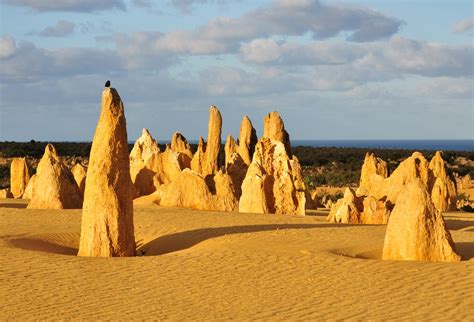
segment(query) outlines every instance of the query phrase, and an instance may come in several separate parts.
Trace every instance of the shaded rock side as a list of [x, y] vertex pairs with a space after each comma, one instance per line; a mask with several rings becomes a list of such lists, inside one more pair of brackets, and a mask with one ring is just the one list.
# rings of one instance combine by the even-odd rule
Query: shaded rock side
[[0, 199], [2, 199], [13, 198], [13, 194], [11, 193], [9, 188], [3, 188], [5, 189], [0, 189]]
[[239, 153], [235, 152], [231, 154], [230, 158], [227, 162], [226, 167], [226, 172], [229, 176], [231, 178], [233, 187], [234, 187], [237, 199], [240, 199], [242, 192], [242, 185], [248, 170], [248, 166], [242, 158]]
[[192, 152], [191, 147], [187, 140], [181, 133], [177, 132], [175, 132], [172, 137], [171, 142], [171, 150], [177, 153], [182, 153], [192, 158]]
[[414, 179], [411, 183], [407, 184], [405, 190], [400, 196], [398, 201], [393, 210], [388, 223], [384, 242], [382, 259], [387, 260], [409, 260], [432, 261], [444, 261], [448, 262], [459, 261], [460, 257], [455, 251], [454, 243], [449, 232], [446, 227], [444, 220], [440, 212], [436, 209], [426, 188], [426, 185], [419, 179]]
[[255, 146], [258, 141], [255, 128], [253, 126], [250, 119], [246, 116], [244, 116], [241, 122], [238, 143], [237, 148], [237, 152], [241, 157], [243, 161], [246, 165], [250, 164], [252, 160], [253, 154], [255, 150]]
[[71, 171], [61, 162], [53, 145], [49, 144], [45, 147], [45, 152], [38, 165], [34, 183], [32, 196], [27, 208], [32, 209], [67, 209], [82, 208], [83, 195], [78, 186]]
[[255, 150], [255, 146], [258, 140], [254, 129], [250, 120], [247, 116], [244, 116], [241, 122], [238, 145], [230, 135], [228, 138], [225, 147], [225, 154], [226, 158], [225, 167], [227, 173], [231, 177], [237, 198], [240, 199], [242, 188], [242, 184], [252, 159], [253, 154]]
[[203, 138], [201, 137], [200, 136], [198, 143], [197, 149], [191, 161], [191, 169], [197, 173], [202, 174], [203, 172], [203, 168], [205, 167], [206, 159], [205, 151], [206, 147], [206, 143], [205, 143]]
[[117, 91], [112, 88], [105, 88], [102, 94], [102, 101], [101, 112], [95, 133], [92, 145], [86, 182], [80, 242], [78, 256], [108, 257], [134, 256], [136, 248], [134, 234], [133, 211], [133, 186], [130, 174], [130, 163], [128, 148], [126, 123], [123, 104]]
[[238, 152], [237, 151], [238, 147], [234, 139], [231, 135], [227, 135], [229, 136], [227, 137], [224, 149], [225, 153], [225, 162], [226, 168], [233, 154]]
[[140, 196], [152, 193], [155, 189], [153, 182], [154, 173], [146, 168], [146, 163], [160, 152], [159, 148], [157, 143], [148, 130], [144, 128], [141, 135], [135, 143], [130, 154], [130, 176], [135, 188], [135, 195]]

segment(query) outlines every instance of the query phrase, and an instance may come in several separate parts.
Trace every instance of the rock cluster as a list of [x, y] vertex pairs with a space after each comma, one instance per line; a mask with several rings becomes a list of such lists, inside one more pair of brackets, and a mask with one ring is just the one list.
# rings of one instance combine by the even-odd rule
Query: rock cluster
[[470, 174], [467, 174], [463, 176], [460, 176], [456, 173], [454, 174], [455, 178], [455, 182], [458, 189], [468, 189], [473, 187], [472, 180]]
[[[214, 106], [210, 106], [207, 144], [201, 137], [196, 152], [192, 155], [190, 147], [185, 138], [179, 133], [174, 134], [170, 145], [164, 153], [156, 150], [154, 141], [148, 131], [144, 131], [141, 138], [137, 141], [130, 157], [131, 166], [135, 175], [135, 185], [141, 197], [135, 200], [135, 205], [158, 205], [176, 207], [185, 207], [203, 210], [236, 211], [266, 213], [293, 214], [305, 215], [306, 191], [298, 159], [290, 154], [291, 149], [288, 134], [278, 113], [274, 111], [265, 117], [264, 126], [266, 136], [258, 141], [255, 130], [249, 118], [244, 116], [241, 123], [238, 143], [229, 135], [224, 148], [225, 156], [224, 165], [219, 158], [222, 121], [221, 112]], [[151, 151], [146, 161], [142, 157], [145, 145]], [[263, 178], [260, 183], [258, 177]]]
[[126, 123], [122, 101], [117, 91], [113, 88], [105, 88], [102, 94], [102, 102], [101, 111], [94, 137], [91, 150], [86, 180], [80, 242], [78, 256], [109, 257], [134, 256], [136, 249], [134, 234], [133, 213], [133, 185], [130, 175], [130, 162], [129, 158]]
[[242, 184], [242, 195], [239, 202], [239, 212], [288, 214], [305, 215], [306, 192], [306, 188], [302, 178], [302, 173], [298, 159], [290, 154], [291, 149], [289, 141], [289, 136], [284, 127], [283, 121], [277, 112], [272, 112], [265, 117], [264, 122], [264, 137], [258, 141], [255, 151], [244, 180]]
[[[386, 162], [377, 157], [372, 153], [367, 153], [362, 167], [361, 174], [360, 185], [353, 197], [357, 199], [359, 215], [356, 221], [355, 217], [344, 217], [349, 219], [348, 223], [379, 224], [387, 223], [388, 218], [392, 209], [397, 203], [402, 193], [406, 190], [406, 186], [414, 180], [420, 180], [425, 186], [431, 197], [436, 209], [443, 211], [451, 210], [455, 209], [456, 188], [454, 183], [447, 174], [446, 165], [442, 157], [442, 153], [438, 151], [429, 163], [422, 154], [418, 152], [414, 152], [410, 157], [401, 162], [395, 171], [389, 176]], [[332, 222], [344, 222], [337, 219], [336, 213], [345, 212], [344, 208], [340, 210], [339, 208], [351, 201], [344, 197], [343, 199], [332, 206], [328, 220]]]
[[349, 223], [353, 224], [362, 223], [361, 214], [363, 210], [362, 198], [357, 197], [354, 191], [350, 188], [346, 188], [343, 198], [339, 199], [332, 207], [328, 216], [328, 220], [331, 222], [344, 223]]
[[393, 210], [388, 223], [384, 242], [382, 259], [387, 260], [410, 260], [433, 261], [444, 261], [448, 262], [459, 261], [460, 257], [455, 251], [454, 243], [449, 232], [446, 227], [440, 211], [436, 209], [431, 197], [428, 192], [426, 184], [419, 179], [414, 179], [405, 188]]
[[[83, 195], [74, 179], [73, 175], [67, 166], [62, 163], [53, 145], [49, 144], [45, 147], [45, 152], [38, 165], [34, 181], [31, 187], [32, 190], [31, 199], [27, 207], [31, 209], [65, 209], [82, 208]], [[30, 193], [28, 190], [28, 198]]]
[[154, 192], [147, 197], [143, 197], [136, 201], [136, 205], [156, 204], [174, 207], [185, 207], [204, 210], [234, 211], [238, 209], [238, 196], [237, 189], [230, 175], [219, 169], [220, 140], [222, 121], [220, 113], [215, 106], [211, 106], [208, 128], [208, 140], [206, 144], [201, 137], [196, 153], [193, 157], [189, 144], [181, 133], [174, 134], [169, 147], [162, 153], [155, 153], [145, 165], [145, 169], [149, 172], [152, 178]]
[[14, 198], [22, 198], [29, 180], [30, 179], [28, 166], [25, 158], [14, 158], [11, 163], [10, 168], [10, 190]]

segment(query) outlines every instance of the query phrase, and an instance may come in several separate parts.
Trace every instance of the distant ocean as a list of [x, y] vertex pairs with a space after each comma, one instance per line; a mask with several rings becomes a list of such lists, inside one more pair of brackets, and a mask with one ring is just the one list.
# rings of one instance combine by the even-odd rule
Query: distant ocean
[[[396, 149], [419, 150], [465, 151], [474, 151], [474, 140], [291, 140], [291, 145], [295, 147], [298, 146], [323, 147], [359, 148], [376, 149]], [[192, 140], [187, 141], [192, 144], [198, 144], [198, 140]], [[171, 141], [157, 141], [161, 144], [169, 144]], [[221, 144], [225, 144], [224, 140]]]
[[474, 140], [292, 140], [290, 145], [295, 146], [328, 147], [342, 147], [363, 148], [374, 149], [378, 148], [385, 149], [397, 149], [420, 150], [442, 150], [447, 151], [451, 150], [460, 151], [474, 151]]

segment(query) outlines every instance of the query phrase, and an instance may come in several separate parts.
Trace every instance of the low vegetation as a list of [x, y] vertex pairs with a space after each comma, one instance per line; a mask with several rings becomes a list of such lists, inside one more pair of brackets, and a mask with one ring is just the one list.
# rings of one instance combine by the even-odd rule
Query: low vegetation
[[[308, 187], [325, 186], [333, 186], [337, 187], [348, 186], [358, 186], [360, 172], [366, 152], [371, 151], [386, 161], [391, 172], [400, 164], [400, 162], [412, 154], [414, 150], [390, 149], [339, 148], [333, 147], [317, 147], [297, 146], [292, 148], [292, 152], [297, 156], [302, 166], [304, 179]], [[40, 159], [48, 142], [41, 142], [32, 140], [28, 142], [0, 142], [0, 156], [3, 160], [15, 157], [29, 157], [33, 159]], [[455, 172], [462, 176], [469, 174], [474, 178], [474, 151], [444, 151], [444, 157], [450, 166], [450, 170]], [[53, 142], [59, 156], [88, 159], [91, 147], [91, 142]], [[0, 167], [0, 187], [8, 186], [9, 174], [9, 162], [1, 162]], [[420, 151], [430, 160], [436, 151]], [[163, 151], [166, 146], [161, 143], [159, 148]], [[129, 144], [130, 151], [134, 144]], [[197, 145], [192, 145], [194, 151]]]

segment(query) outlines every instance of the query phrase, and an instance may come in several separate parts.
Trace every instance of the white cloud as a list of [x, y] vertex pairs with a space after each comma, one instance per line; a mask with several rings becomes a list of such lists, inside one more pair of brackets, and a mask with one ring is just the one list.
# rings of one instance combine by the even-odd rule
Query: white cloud
[[25, 41], [16, 41], [11, 37], [8, 36], [4, 37], [0, 37], [0, 46], [1, 50], [0, 61], [2, 67], [0, 70], [0, 80], [6, 82], [29, 81], [34, 81], [46, 77], [59, 77], [86, 74], [108, 73], [114, 71], [123, 70], [123, 65], [121, 58], [113, 50], [106, 50], [86, 48], [70, 48], [56, 49], [52, 50], [36, 47], [33, 43]]
[[206, 25], [191, 31], [175, 31], [167, 33], [153, 32], [143, 32], [130, 35], [121, 35], [117, 37], [119, 47], [127, 51], [142, 51], [146, 48], [149, 54], [158, 54], [165, 52], [177, 54], [202, 55], [233, 53], [238, 51], [242, 42], [247, 42], [257, 38], [276, 36], [300, 36], [310, 33], [315, 39], [324, 39], [336, 36], [343, 32], [348, 34], [348, 39], [357, 42], [372, 41], [388, 37], [396, 33], [402, 24], [400, 20], [369, 9], [356, 7], [347, 7], [325, 4], [315, 0], [278, 0], [271, 4], [254, 10], [238, 18], [232, 18], [222, 17], [210, 20]]
[[240, 49], [241, 56], [244, 61], [251, 63], [276, 63], [282, 65], [305, 65], [328, 64], [344, 64], [352, 62], [357, 58], [361, 58], [368, 51], [364, 48], [373, 46], [370, 44], [347, 43], [334, 41], [318, 41], [308, 42], [304, 44], [282, 41], [278, 42], [271, 39], [255, 39], [248, 43], [242, 45]]
[[26, 7], [36, 11], [59, 11], [82, 12], [90, 12], [114, 9], [126, 10], [123, 0], [3, 0], [4, 3], [15, 6]]
[[[193, 9], [196, 5], [200, 5], [210, 3], [216, 4], [223, 5], [234, 2], [239, 2], [242, 0], [169, 0], [169, 4], [174, 7], [181, 11], [183, 13], [191, 13]], [[133, 0], [136, 1], [144, 1], [142, 0]]]
[[472, 30], [474, 27], [474, 20], [473, 18], [469, 18], [461, 21], [460, 21], [454, 25], [452, 30], [453, 30], [454, 33], [463, 33]]
[[463, 45], [452, 46], [407, 39], [400, 37], [392, 38], [387, 44], [382, 44], [381, 49], [364, 57], [364, 58], [357, 62], [357, 66], [380, 71], [387, 71], [433, 77], [444, 76], [472, 76], [474, 72], [474, 63], [472, 58], [474, 54], [474, 47], [470, 45], [463, 46]]
[[75, 28], [75, 24], [72, 22], [63, 20], [59, 20], [55, 26], [51, 26], [47, 27], [38, 33], [38, 35], [45, 37], [64, 37], [69, 35], [73, 33]]
[[[217, 103], [226, 119], [225, 126], [237, 131], [241, 114], [250, 114], [255, 123], [261, 125], [262, 115], [272, 109], [278, 109], [283, 113], [294, 137], [372, 136], [399, 137], [422, 133], [427, 136], [466, 137], [470, 132], [470, 119], [462, 116], [472, 111], [473, 45], [447, 45], [408, 39], [394, 36], [402, 24], [400, 20], [369, 9], [326, 2], [303, 0], [280, 0], [251, 11], [238, 18], [216, 18], [196, 29], [165, 32], [142, 32], [131, 34], [111, 34], [110, 25], [98, 21], [77, 23], [73, 31], [95, 34], [97, 41], [110, 41], [95, 48], [72, 48], [50, 49], [8, 36], [0, 37], [0, 106], [5, 126], [3, 135], [16, 139], [46, 138], [89, 139], [95, 127], [103, 83], [108, 78], [119, 91], [127, 107], [129, 129], [138, 135], [142, 126], [153, 127], [167, 139], [177, 129], [175, 122], [157, 122], [148, 115], [158, 115], [161, 120], [186, 119], [188, 138], [195, 138], [206, 132], [207, 106]], [[94, 11], [125, 7], [117, 0], [54, 1], [0, 0], [4, 3], [14, 3], [39, 11], [53, 10]], [[152, 1], [142, 0], [128, 0], [127, 4], [146, 7]], [[53, 126], [77, 119], [75, 129]], [[428, 131], [420, 132], [417, 116], [424, 118]], [[190, 10], [200, 2], [189, 0]], [[334, 134], [334, 123], [342, 130]], [[25, 130], [24, 123], [36, 124]], [[449, 109], [451, 105], [457, 107], [455, 114]], [[35, 122], [47, 113], [50, 117]]]
[[[460, 78], [441, 77], [425, 80], [420, 81], [417, 86], [417, 90], [419, 94], [425, 95], [430, 97], [454, 99], [467, 99], [474, 100], [474, 80], [471, 78]], [[474, 113], [474, 106], [473, 111]]]
[[368, 73], [376, 72], [381, 75], [389, 73], [397, 75], [410, 74], [435, 77], [440, 76], [470, 76], [474, 74], [473, 68], [474, 46], [454, 45], [452, 46], [413, 40], [400, 37], [393, 37], [387, 42], [357, 43], [344, 43], [329, 41], [320, 41], [301, 44], [285, 42], [279, 42], [269, 39], [258, 39], [243, 45], [240, 50], [243, 61], [260, 64], [274, 64], [282, 66], [307, 65], [344, 65], [343, 68], [357, 70]]
[[15, 53], [16, 49], [16, 45], [15, 40], [12, 36], [3, 36], [5, 37], [0, 37], [0, 59], [4, 59], [8, 58]]
[[135, 6], [145, 8], [151, 8], [153, 6], [153, 2], [150, 0], [132, 0], [132, 2]]

